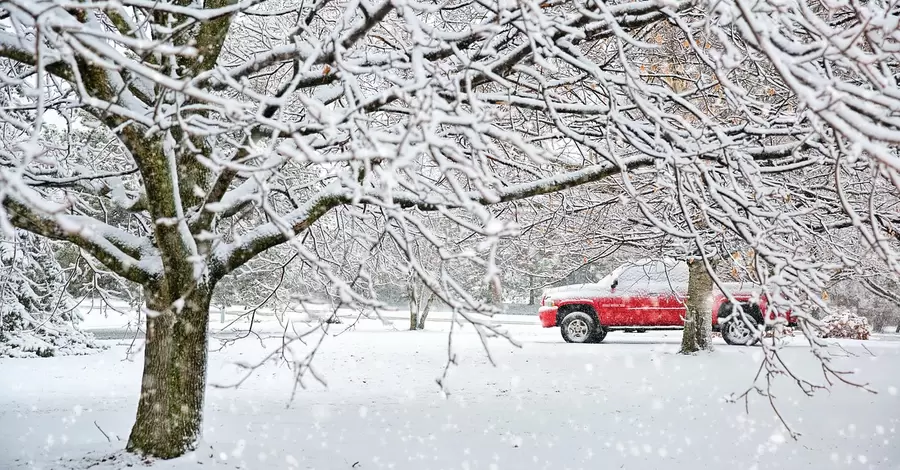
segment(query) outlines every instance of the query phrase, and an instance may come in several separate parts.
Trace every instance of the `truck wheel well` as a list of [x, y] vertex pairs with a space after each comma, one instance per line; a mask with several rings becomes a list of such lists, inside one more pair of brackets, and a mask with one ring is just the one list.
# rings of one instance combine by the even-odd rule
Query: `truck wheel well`
[[594, 309], [592, 305], [586, 304], [570, 304], [559, 307], [557, 313], [557, 325], [561, 325], [564, 318], [568, 314], [574, 311], [581, 311], [586, 313], [592, 316], [596, 321], [597, 317]]

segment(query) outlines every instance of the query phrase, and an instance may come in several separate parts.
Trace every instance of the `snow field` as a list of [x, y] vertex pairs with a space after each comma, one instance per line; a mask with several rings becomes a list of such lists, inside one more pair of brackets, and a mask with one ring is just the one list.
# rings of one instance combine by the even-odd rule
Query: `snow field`
[[[562, 343], [558, 330], [518, 324], [510, 327], [522, 349], [495, 338], [489, 342], [497, 367], [491, 367], [471, 326], [452, 337], [459, 364], [448, 374], [446, 399], [436, 384], [447, 358], [447, 323], [433, 323], [429, 332], [391, 331], [376, 321], [363, 320], [353, 329], [325, 340], [313, 363], [329, 387], [312, 382], [291, 401], [292, 372], [283, 364], [269, 362], [238, 389], [211, 386], [233, 383], [240, 375], [234, 362], [255, 362], [280, 344], [280, 338], [248, 339], [211, 354], [204, 439], [197, 451], [181, 459], [153, 463], [152, 468], [277, 469], [690, 469], [703, 468], [766, 469], [825, 468], [900, 469], [897, 433], [900, 422], [900, 341], [874, 340], [865, 343], [872, 356], [855, 341], [840, 341], [854, 356], [835, 358], [838, 368], [856, 370], [855, 379], [869, 383], [878, 395], [841, 385], [808, 399], [784, 377], [776, 381], [777, 402], [786, 420], [803, 435], [795, 442], [784, 430], [766, 401], [751, 396], [749, 415], [741, 405], [724, 402], [724, 395], [745, 390], [758, 367], [760, 348], [729, 347], [717, 339], [715, 353], [686, 357], [676, 355], [681, 332], [612, 333], [602, 345], [573, 345]], [[122, 453], [134, 416], [141, 375], [141, 356], [126, 358], [127, 342], [106, 342], [113, 347], [96, 356], [0, 360], [0, 469], [116, 469], [144, 463]], [[820, 382], [822, 373], [798, 337], [782, 353], [795, 372]]]

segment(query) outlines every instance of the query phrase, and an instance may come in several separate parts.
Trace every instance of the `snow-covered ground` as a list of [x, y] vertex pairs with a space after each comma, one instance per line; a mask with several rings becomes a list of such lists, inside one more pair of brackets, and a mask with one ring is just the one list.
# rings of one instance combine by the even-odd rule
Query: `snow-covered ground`
[[[746, 389], [757, 367], [760, 348], [729, 347], [717, 340], [715, 353], [688, 357], [676, 355], [681, 332], [611, 333], [602, 345], [572, 345], [561, 342], [558, 329], [543, 330], [536, 325], [512, 325], [509, 330], [523, 343], [518, 349], [499, 339], [490, 342], [497, 367], [489, 365], [477, 336], [467, 327], [452, 338], [460, 364], [452, 369], [447, 383], [450, 395], [443, 398], [435, 382], [447, 361], [447, 323], [433, 322], [429, 331], [394, 331], [375, 321], [365, 320], [344, 334], [327, 338], [314, 363], [329, 384], [299, 391], [291, 403], [291, 373], [283, 364], [269, 363], [239, 389], [208, 389], [204, 440], [196, 452], [178, 460], [153, 463], [153, 469], [501, 469], [753, 469], [900, 468], [900, 342], [881, 336], [867, 342], [841, 341], [841, 345], [856, 356], [835, 359], [837, 367], [856, 370], [855, 379], [871, 384], [878, 395], [842, 385], [808, 399], [785, 378], [776, 383], [777, 402], [784, 417], [802, 436], [795, 442], [785, 432], [766, 400], [752, 397], [749, 416], [742, 405], [724, 402], [723, 396]], [[0, 358], [0, 469], [116, 469], [145, 464], [121, 453], [134, 416], [142, 358], [126, 359], [127, 342], [109, 341], [111, 348], [97, 356], [21, 360]], [[250, 338], [211, 355], [209, 374], [211, 384], [227, 384], [236, 377], [235, 361], [252, 361], [280, 343], [279, 338]], [[783, 353], [794, 371], [821, 382], [821, 373], [799, 337]]]

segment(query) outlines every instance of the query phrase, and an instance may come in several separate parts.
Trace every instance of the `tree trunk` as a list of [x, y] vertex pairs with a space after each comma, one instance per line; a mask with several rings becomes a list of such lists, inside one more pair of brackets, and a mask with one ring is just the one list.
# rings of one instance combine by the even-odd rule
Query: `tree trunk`
[[410, 312], [410, 317], [409, 330], [416, 330], [417, 328], [419, 315], [418, 308], [418, 301], [415, 292], [415, 282], [414, 278], [410, 278], [407, 282], [408, 301]]
[[713, 289], [714, 285], [712, 278], [707, 271], [703, 259], [695, 259], [689, 265], [689, 271], [688, 290], [686, 302], [686, 315], [680, 354], [690, 354], [702, 350], [712, 350], [711, 334]]
[[136, 419], [127, 446], [127, 451], [165, 459], [177, 457], [195, 448], [200, 434], [206, 382], [207, 352], [210, 294], [204, 291], [192, 294], [184, 300], [184, 305], [180, 312], [173, 311], [173, 299], [161, 292], [150, 292], [147, 301], [148, 310], [158, 314], [148, 315], [147, 322], [143, 376]]
[[435, 296], [433, 292], [431, 292], [425, 305], [422, 311], [417, 325], [417, 329], [422, 330], [425, 326], [425, 322], [431, 307], [434, 300]]
[[534, 276], [533, 274], [529, 274], [529, 305], [535, 305], [536, 299], [535, 300], [536, 294], [534, 286]]
[[498, 305], [502, 303], [502, 296], [501, 287], [499, 283], [491, 282], [489, 287], [492, 301], [493, 304]]

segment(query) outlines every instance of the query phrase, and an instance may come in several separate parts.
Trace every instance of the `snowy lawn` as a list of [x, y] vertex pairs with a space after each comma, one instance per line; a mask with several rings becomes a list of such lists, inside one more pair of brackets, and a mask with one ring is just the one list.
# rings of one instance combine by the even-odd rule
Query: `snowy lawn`
[[[376, 321], [363, 321], [352, 331], [326, 340], [314, 364], [329, 386], [313, 385], [290, 401], [292, 374], [284, 365], [269, 363], [239, 389], [208, 389], [204, 441], [196, 453], [174, 461], [153, 463], [152, 468], [279, 469], [695, 469], [900, 468], [900, 396], [900, 342], [883, 335], [864, 343], [873, 356], [856, 341], [840, 342], [854, 357], [837, 359], [837, 366], [858, 370], [855, 379], [872, 384], [878, 395], [841, 385], [808, 399], [787, 379], [777, 382], [778, 402], [786, 419], [802, 434], [797, 442], [789, 438], [766, 401], [753, 396], [748, 416], [743, 406], [724, 402], [723, 396], [746, 389], [757, 367], [760, 348], [729, 347], [717, 339], [715, 353], [688, 357], [676, 355], [681, 332], [635, 334], [611, 333], [602, 345], [563, 344], [558, 330], [518, 324], [510, 328], [524, 346], [516, 349], [498, 339], [490, 343], [498, 367], [490, 366], [470, 326], [453, 337], [460, 364], [452, 369], [448, 382], [449, 398], [442, 397], [434, 380], [442, 374], [447, 355], [446, 324], [433, 323], [429, 332], [388, 331]], [[126, 343], [106, 342], [113, 347], [97, 356], [42, 359], [0, 359], [0, 468], [101, 469], [141, 467], [145, 464], [121, 453], [134, 416], [141, 372], [141, 357], [126, 361]], [[211, 384], [230, 383], [237, 375], [234, 361], [253, 361], [265, 355], [259, 340], [247, 339], [211, 356], [209, 372]], [[784, 352], [795, 371], [820, 381], [822, 375], [799, 337]], [[266, 340], [265, 348], [276, 348], [280, 338]]]

